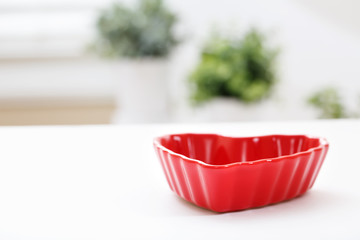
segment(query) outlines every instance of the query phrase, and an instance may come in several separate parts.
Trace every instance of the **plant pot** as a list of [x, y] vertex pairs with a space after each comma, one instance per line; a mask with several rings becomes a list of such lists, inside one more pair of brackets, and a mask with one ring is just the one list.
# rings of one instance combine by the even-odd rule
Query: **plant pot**
[[217, 98], [209, 101], [199, 106], [194, 107], [193, 112], [193, 117], [195, 121], [204, 122], [217, 122], [248, 121], [257, 121], [266, 119], [267, 120], [271, 119], [272, 120], [278, 118], [276, 113], [278, 110], [277, 106], [271, 101], [263, 101], [255, 103], [247, 104], [243, 103], [238, 100], [231, 98]]
[[141, 59], [137, 60], [124, 60], [117, 64], [115, 72], [117, 73], [115, 77], [117, 82], [116, 99], [116, 103], [117, 107], [113, 117], [113, 123], [136, 123], [159, 122], [165, 122], [168, 118], [168, 96], [167, 71], [168, 63], [167, 59]]

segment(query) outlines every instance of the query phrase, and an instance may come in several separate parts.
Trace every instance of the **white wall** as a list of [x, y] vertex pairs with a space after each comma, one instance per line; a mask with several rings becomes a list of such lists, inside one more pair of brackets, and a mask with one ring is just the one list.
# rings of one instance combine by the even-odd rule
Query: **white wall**
[[[189, 110], [184, 100], [187, 93], [186, 88], [181, 92], [177, 90], [183, 85], [183, 81], [189, 69], [193, 67], [202, 38], [206, 35], [212, 22], [234, 31], [241, 31], [249, 26], [256, 26], [268, 33], [272, 43], [281, 47], [281, 53], [278, 60], [279, 74], [279, 81], [278, 88], [273, 97], [273, 114], [268, 115], [267, 119], [306, 119], [315, 117], [314, 113], [305, 103], [307, 97], [314, 91], [320, 89], [324, 86], [333, 85], [339, 88], [344, 95], [346, 103], [353, 104], [360, 92], [360, 70], [359, 66], [360, 60], [360, 28], [348, 27], [343, 20], [337, 25], [339, 16], [335, 14], [333, 18], [329, 15], [325, 15], [313, 8], [311, 1], [299, 2], [280, 0], [268, 1], [264, 0], [246, 1], [233, 1], [229, 0], [215, 1], [200, 0], [183, 2], [173, 0], [173, 5], [180, 11], [185, 22], [185, 29], [192, 29], [192, 40], [184, 50], [179, 50], [178, 62], [175, 64], [176, 74], [174, 74], [178, 104], [181, 110], [176, 113], [176, 118], [187, 121], [194, 112]], [[360, 17], [354, 13], [354, 8], [358, 10], [360, 5], [347, 5], [347, 1], [331, 1], [339, 4], [327, 8], [335, 12], [339, 11], [352, 13], [352, 19], [360, 24]], [[324, 5], [332, 3], [325, 1], [319, 1]]]
[[[359, 4], [350, 0], [325, 1], [321, 0], [310, 1], [264, 0], [227, 0], [217, 1], [195, 0], [191, 1], [169, 0], [168, 4], [178, 13], [181, 21], [178, 30], [187, 40], [174, 52], [169, 79], [171, 88], [174, 121], [194, 121], [194, 110], [190, 108], [187, 99], [186, 78], [198, 59], [199, 51], [205, 38], [214, 24], [227, 30], [242, 32], [250, 26], [256, 26], [267, 32], [272, 44], [282, 48], [278, 63], [279, 71], [279, 83], [271, 101], [273, 110], [265, 119], [305, 119], [315, 117], [314, 112], [305, 105], [305, 99], [313, 91], [330, 84], [337, 86], [342, 90], [348, 103], [353, 104], [355, 96], [360, 92], [360, 67], [360, 29]], [[66, 96], [68, 91], [75, 95], [113, 95], [114, 79], [103, 77], [93, 77], [104, 69], [104, 63], [97, 65], [92, 62], [88, 68], [83, 64], [61, 63], [51, 64], [23, 63], [17, 59], [25, 57], [67, 57], [82, 56], [84, 47], [91, 39], [94, 33], [93, 29], [94, 19], [99, 8], [108, 2], [93, 0], [59, 1], [22, 0], [0, 2], [0, 59], [0, 96], [37, 95], [48, 95], [49, 91], [60, 96]], [[6, 62], [7, 58], [15, 58], [17, 61]], [[66, 73], [67, 78], [64, 82], [62, 73]], [[90, 82], [87, 87], [81, 87], [87, 84], [87, 77]], [[77, 64], [81, 66], [81, 70], [76, 68]], [[61, 87], [63, 83], [67, 83], [65, 87]], [[100, 85], [95, 80], [102, 81]]]

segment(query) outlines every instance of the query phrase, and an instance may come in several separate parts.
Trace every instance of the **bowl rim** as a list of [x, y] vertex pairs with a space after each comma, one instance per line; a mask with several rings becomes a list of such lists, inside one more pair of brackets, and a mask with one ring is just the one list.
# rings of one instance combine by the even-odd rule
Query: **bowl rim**
[[[153, 140], [153, 145], [158, 148], [172, 155], [179, 157], [185, 161], [192, 163], [198, 164], [204, 167], [211, 168], [226, 168], [245, 165], [246, 166], [252, 166], [260, 164], [264, 164], [274, 162], [282, 161], [293, 158], [299, 156], [307, 155], [307, 154], [323, 148], [329, 147], [328, 141], [323, 137], [318, 137], [306, 134], [294, 134], [296, 135], [288, 134], [272, 134], [268, 135], [248, 136], [240, 137], [232, 136], [228, 136], [220, 134], [212, 133], [171, 133], [173, 134], [168, 134], [156, 137]], [[183, 136], [185, 135], [191, 135], [212, 136], [228, 138], [237, 139], [249, 139], [271, 137], [303, 137], [311, 139], [318, 139], [320, 143], [318, 146], [310, 148], [308, 150], [272, 158], [264, 158], [248, 162], [237, 162], [226, 164], [220, 164], [218, 165], [206, 163], [198, 159], [188, 157], [182, 154], [173, 151], [165, 147], [158, 141], [162, 138], [174, 136]]]

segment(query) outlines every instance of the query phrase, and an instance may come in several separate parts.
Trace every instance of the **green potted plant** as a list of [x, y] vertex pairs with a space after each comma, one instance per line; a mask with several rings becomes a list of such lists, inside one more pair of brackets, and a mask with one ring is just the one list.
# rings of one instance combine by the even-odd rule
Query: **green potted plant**
[[133, 122], [156, 121], [166, 120], [167, 114], [167, 94], [167, 75], [166, 77], [168, 57], [175, 45], [179, 42], [174, 33], [174, 29], [177, 19], [175, 15], [164, 5], [162, 0], [139, 0], [135, 6], [131, 7], [116, 3], [101, 12], [97, 22], [98, 38], [93, 48], [102, 56], [111, 58], [122, 59], [116, 64], [116, 69], [120, 84], [117, 96], [117, 103], [120, 109], [115, 113], [114, 122]]
[[255, 117], [248, 110], [262, 111], [255, 108], [255, 104], [266, 98], [270, 95], [276, 80], [274, 69], [274, 65], [277, 51], [266, 46], [264, 37], [257, 29], [251, 29], [242, 37], [228, 38], [217, 35], [213, 36], [203, 49], [199, 63], [191, 74], [189, 79], [191, 96], [191, 100], [193, 104], [213, 113], [214, 114], [205, 114], [208, 119], [214, 117], [220, 118], [230, 114], [239, 116], [234, 118], [240, 120], [251, 119]]
[[[338, 118], [346, 118], [351, 116], [352, 115], [348, 114], [346, 109], [338, 92], [335, 88], [331, 87], [327, 87], [323, 89], [314, 93], [309, 97], [307, 101], [310, 105], [318, 110], [319, 114], [319, 118], [324, 118], [328, 119], [333, 118], [337, 119]], [[355, 114], [354, 117], [356, 116]]]

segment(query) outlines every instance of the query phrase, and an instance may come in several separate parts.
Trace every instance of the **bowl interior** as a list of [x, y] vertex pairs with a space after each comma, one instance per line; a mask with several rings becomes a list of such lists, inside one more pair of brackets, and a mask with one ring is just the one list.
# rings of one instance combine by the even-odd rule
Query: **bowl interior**
[[248, 162], [263, 159], [273, 158], [292, 154], [309, 150], [311, 148], [317, 147], [321, 144], [319, 138], [312, 138], [302, 135], [296, 135], [290, 136], [279, 135], [255, 137], [241, 138], [227, 137], [214, 134], [178, 134], [159, 138], [158, 140], [161, 145], [178, 154], [180, 154], [190, 158], [196, 159], [212, 165], [221, 165], [239, 162]]

